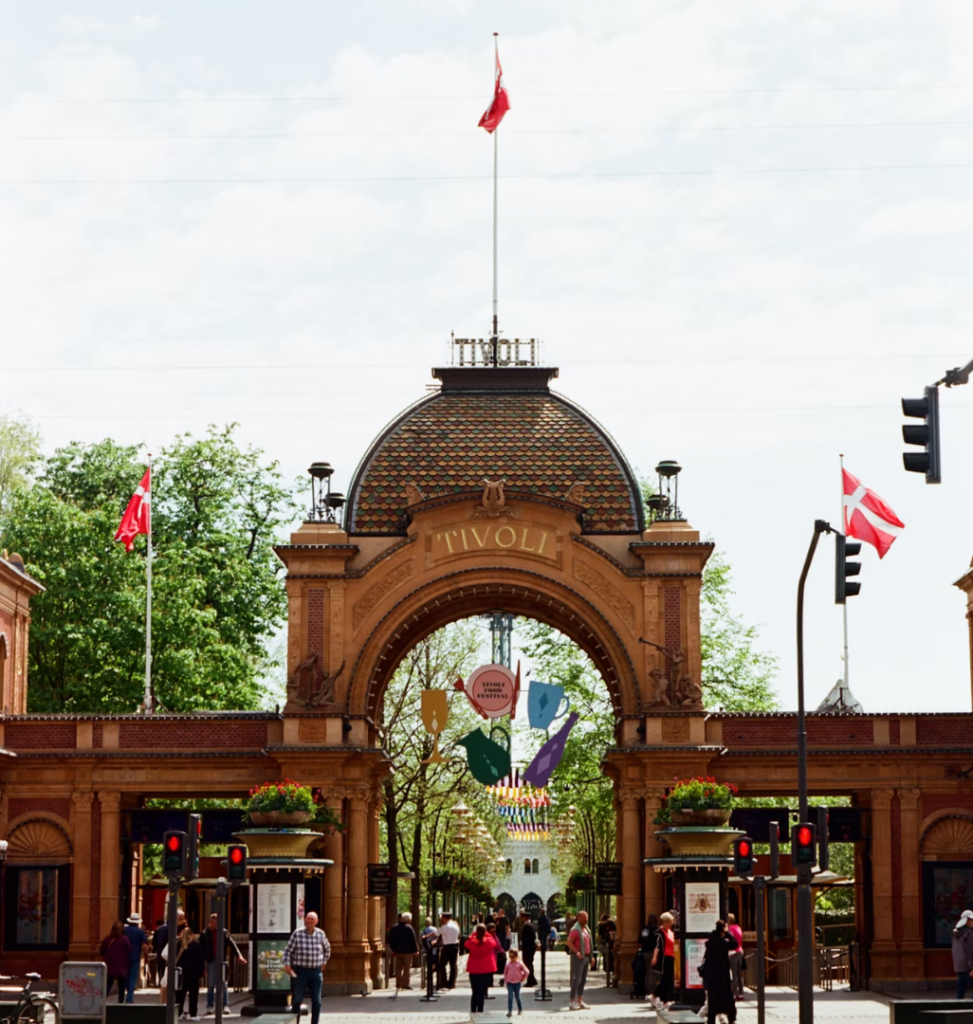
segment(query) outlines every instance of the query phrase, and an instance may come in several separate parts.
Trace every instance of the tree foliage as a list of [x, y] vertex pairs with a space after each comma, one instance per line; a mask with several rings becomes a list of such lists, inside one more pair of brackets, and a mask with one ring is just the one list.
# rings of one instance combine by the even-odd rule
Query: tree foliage
[[[271, 550], [281, 526], [293, 518], [295, 506], [275, 463], [263, 464], [259, 450], [239, 447], [232, 427], [210, 429], [204, 437], [180, 436], [153, 461], [153, 682], [157, 700], [170, 711], [253, 708], [260, 702], [266, 642], [282, 621], [287, 607], [279, 563]], [[39, 463], [35, 484], [15, 493], [0, 526], [0, 544], [23, 554], [29, 572], [47, 588], [33, 600], [29, 703], [30, 711], [107, 712], [134, 711], [142, 700], [144, 680], [145, 559], [147, 538], [137, 537], [132, 554], [112, 540], [122, 513], [145, 470], [137, 448], [107, 440], [94, 444], [71, 443]]]
[[0, 518], [7, 512], [15, 494], [29, 486], [30, 474], [40, 456], [40, 433], [27, 418], [8, 414], [0, 414]]
[[[398, 667], [385, 693], [382, 721], [385, 751], [392, 761], [394, 770], [385, 778], [383, 838], [394, 879], [400, 870], [415, 874], [408, 894], [400, 891], [398, 901], [389, 899], [387, 910], [393, 922], [397, 902], [400, 909], [411, 909], [414, 920], [419, 920], [421, 894], [428, 891], [434, 861], [437, 872], [447, 868], [473, 869], [490, 876], [468, 848], [455, 843], [455, 817], [450, 810], [460, 797], [499, 841], [502, 836], [501, 822], [481, 785], [469, 774], [465, 750], [455, 740], [484, 724], [463, 695], [452, 688], [457, 677], [466, 677], [480, 662], [485, 635], [482, 626], [472, 619], [454, 623], [429, 636], [414, 647]], [[433, 737], [424, 728], [421, 712], [421, 692], [426, 689], [449, 690], [449, 715], [439, 741], [440, 752], [449, 758], [446, 762], [423, 764], [433, 751]]]

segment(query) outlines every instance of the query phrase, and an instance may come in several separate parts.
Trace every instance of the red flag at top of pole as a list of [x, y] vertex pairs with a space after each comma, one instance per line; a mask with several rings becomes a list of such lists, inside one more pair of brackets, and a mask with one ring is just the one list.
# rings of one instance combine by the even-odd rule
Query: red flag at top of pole
[[884, 557], [894, 541], [905, 525], [894, 512], [876, 493], [865, 487], [852, 475], [842, 468], [843, 480], [845, 532], [847, 536], [873, 545], [877, 550], [880, 558]]
[[495, 91], [493, 99], [490, 105], [479, 121], [478, 126], [482, 127], [489, 133], [493, 133], [499, 126], [505, 114], [510, 108], [509, 95], [503, 83], [502, 70], [497, 50], [496, 54]]
[[140, 484], [130, 500], [123, 515], [114, 540], [124, 542], [127, 551], [132, 551], [134, 538], [140, 534], [148, 534], [150, 530], [150, 491], [151, 469], [147, 469]]

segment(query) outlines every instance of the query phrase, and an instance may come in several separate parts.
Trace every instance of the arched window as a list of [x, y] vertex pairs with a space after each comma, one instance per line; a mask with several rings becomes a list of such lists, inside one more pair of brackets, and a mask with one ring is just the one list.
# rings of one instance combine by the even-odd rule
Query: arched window
[[531, 861], [528, 857], [524, 862], [524, 874], [531, 874]]
[[532, 874], [538, 874], [540, 870], [539, 861], [536, 857], [532, 863]]
[[508, 875], [512, 874], [512, 860], [507, 858], [505, 866], [505, 873]]

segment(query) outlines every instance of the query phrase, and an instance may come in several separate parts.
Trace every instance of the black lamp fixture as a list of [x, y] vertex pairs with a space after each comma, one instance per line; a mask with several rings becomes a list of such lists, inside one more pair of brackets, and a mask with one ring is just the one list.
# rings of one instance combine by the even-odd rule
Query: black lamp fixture
[[658, 487], [656, 492], [647, 499], [646, 503], [650, 511], [652, 521], [680, 521], [684, 518], [678, 504], [678, 476], [682, 468], [676, 460], [661, 460], [656, 467], [656, 472], [658, 476]]
[[330, 481], [334, 471], [332, 466], [327, 462], [318, 461], [311, 464], [308, 471], [312, 479], [312, 504], [310, 510], [309, 521], [335, 523], [338, 511], [345, 505], [345, 498], [343, 494], [331, 491]]

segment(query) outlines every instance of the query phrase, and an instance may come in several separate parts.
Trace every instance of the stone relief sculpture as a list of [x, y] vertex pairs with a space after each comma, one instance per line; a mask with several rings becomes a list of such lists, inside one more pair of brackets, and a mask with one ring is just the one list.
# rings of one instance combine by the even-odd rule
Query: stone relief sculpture
[[639, 642], [652, 647], [665, 656], [668, 672], [657, 666], [651, 669], [648, 674], [654, 685], [647, 704], [651, 708], [681, 708], [693, 710], [702, 709], [702, 689], [685, 670], [686, 652], [681, 646], [674, 651], [668, 651], [661, 646], [639, 637]]
[[513, 516], [512, 510], [506, 507], [504, 491], [505, 480], [495, 481], [483, 479], [484, 488], [482, 504], [475, 509], [474, 516], [479, 517], [497, 518]]
[[325, 710], [339, 710], [340, 706], [335, 695], [336, 681], [345, 667], [344, 661], [334, 673], [325, 675], [321, 666], [321, 655], [315, 651], [299, 664], [287, 682], [287, 701], [284, 709], [285, 713], [293, 713], [312, 709]]

